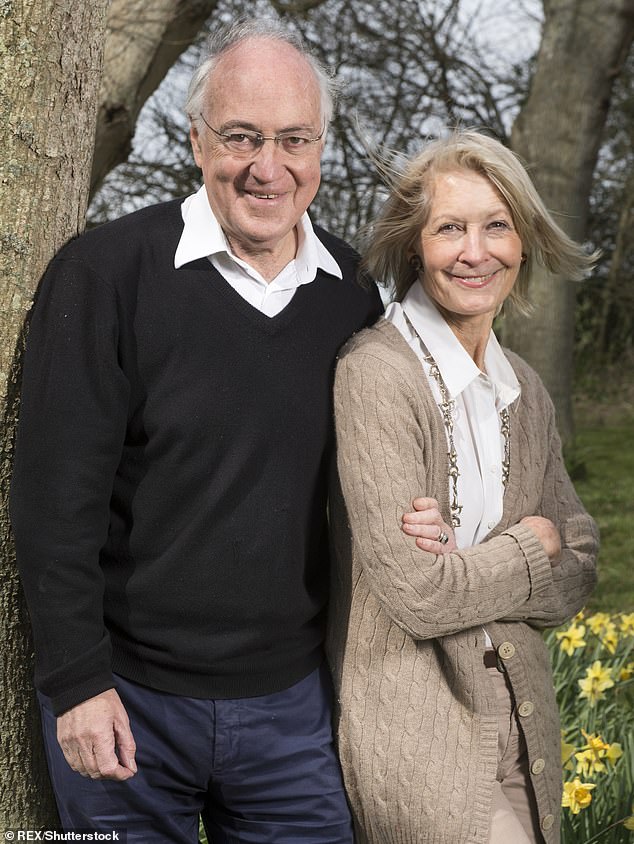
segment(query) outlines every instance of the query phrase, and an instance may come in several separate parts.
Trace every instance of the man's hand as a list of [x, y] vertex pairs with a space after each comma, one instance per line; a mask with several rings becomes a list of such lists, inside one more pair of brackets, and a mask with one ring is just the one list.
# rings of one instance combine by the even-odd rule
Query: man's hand
[[542, 544], [547, 555], [550, 561], [551, 567], [558, 565], [561, 553], [561, 540], [559, 532], [551, 520], [540, 516], [528, 516], [521, 519], [520, 523], [525, 525], [533, 531]]
[[[436, 500], [432, 498], [418, 497], [411, 503], [415, 511], [402, 515], [402, 530], [407, 534], [416, 538], [416, 543], [419, 548], [435, 554], [442, 554], [453, 550], [457, 547], [453, 530], [449, 525], [444, 522]], [[443, 535], [448, 538], [443, 544], [439, 540]]]
[[110, 689], [69, 709], [57, 718], [57, 738], [69, 766], [83, 776], [95, 779], [126, 780], [135, 775], [137, 769], [134, 757], [136, 748], [125, 709], [115, 689]]

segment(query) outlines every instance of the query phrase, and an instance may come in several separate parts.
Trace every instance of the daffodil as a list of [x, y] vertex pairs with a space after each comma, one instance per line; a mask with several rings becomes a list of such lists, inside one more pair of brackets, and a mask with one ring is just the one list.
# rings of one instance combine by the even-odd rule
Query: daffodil
[[596, 660], [586, 671], [586, 677], [578, 681], [581, 691], [578, 697], [587, 698], [592, 707], [600, 700], [604, 698], [604, 691], [614, 686], [614, 682], [611, 677], [609, 668], [603, 668], [600, 660]]
[[634, 612], [627, 614], [623, 613], [620, 617], [620, 629], [622, 634], [626, 636], [634, 636]]
[[571, 657], [575, 650], [585, 648], [586, 642], [584, 638], [585, 630], [585, 625], [575, 625], [573, 622], [567, 630], [556, 633], [556, 637], [560, 644], [561, 649]]
[[612, 620], [608, 613], [598, 612], [586, 619], [587, 624], [595, 635], [600, 635], [604, 627]]
[[620, 744], [616, 742], [609, 745], [606, 751], [606, 757], [611, 765], [614, 765], [619, 758], [623, 756], [623, 751]]
[[597, 786], [592, 783], [582, 783], [578, 776], [571, 782], [563, 783], [562, 807], [570, 809], [571, 813], [576, 815], [583, 809], [587, 808], [590, 804], [592, 800], [592, 796], [590, 792]]
[[630, 831], [634, 831], [634, 802], [632, 805], [632, 812], [633, 814], [624, 821], [624, 827]]
[[619, 681], [625, 682], [631, 679], [634, 675], [634, 661], [630, 661], [628, 664], [623, 666], [620, 670], [618, 676]]
[[578, 752], [574, 755], [577, 761], [576, 773], [585, 776], [593, 776], [599, 773], [604, 773], [607, 769], [603, 760], [610, 745], [603, 741], [600, 735], [590, 735], [581, 730], [587, 742], [585, 746]]
[[574, 770], [573, 754], [575, 753], [575, 745], [566, 742], [565, 739], [563, 729], [561, 732], [561, 760], [562, 768], [570, 771]]
[[618, 643], [618, 634], [616, 626], [613, 621], [609, 621], [603, 627], [599, 635], [600, 640], [603, 645], [611, 654], [615, 654]]

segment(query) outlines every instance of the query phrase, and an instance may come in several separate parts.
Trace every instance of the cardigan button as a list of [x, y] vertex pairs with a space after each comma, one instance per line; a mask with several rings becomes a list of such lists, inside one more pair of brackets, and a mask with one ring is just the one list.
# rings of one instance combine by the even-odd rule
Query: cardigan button
[[532, 773], [537, 775], [542, 773], [545, 768], [545, 760], [542, 758], [538, 758], [534, 760], [531, 766]]
[[534, 704], [530, 701], [523, 701], [518, 708], [518, 713], [520, 717], [528, 717], [532, 715], [534, 711]]
[[497, 652], [501, 659], [506, 660], [511, 659], [515, 654], [516, 650], [514, 645], [510, 642], [503, 642], [499, 647]]
[[554, 816], [551, 814], [546, 814], [543, 818], [541, 824], [543, 830], [546, 831], [550, 830], [553, 827], [555, 820]]

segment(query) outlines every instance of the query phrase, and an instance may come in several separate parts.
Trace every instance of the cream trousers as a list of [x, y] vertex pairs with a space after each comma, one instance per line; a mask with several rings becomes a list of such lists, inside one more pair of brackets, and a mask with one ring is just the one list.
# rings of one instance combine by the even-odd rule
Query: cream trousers
[[495, 687], [498, 700], [498, 764], [497, 781], [494, 786], [489, 837], [489, 844], [539, 844], [541, 837], [536, 803], [531, 786], [526, 746], [518, 723], [512, 693], [505, 673], [494, 667], [482, 669], [487, 671], [490, 683]]

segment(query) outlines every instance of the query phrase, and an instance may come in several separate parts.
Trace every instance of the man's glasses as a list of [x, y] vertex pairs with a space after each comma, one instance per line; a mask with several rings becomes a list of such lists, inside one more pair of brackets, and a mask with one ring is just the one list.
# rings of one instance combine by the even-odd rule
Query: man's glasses
[[266, 141], [272, 141], [286, 153], [295, 156], [299, 156], [306, 153], [317, 142], [323, 137], [323, 130], [318, 136], [312, 137], [303, 132], [285, 132], [275, 136], [265, 137], [259, 132], [252, 130], [242, 129], [225, 132], [221, 132], [213, 128], [207, 121], [202, 113], [199, 114], [205, 124], [220, 140], [226, 148], [236, 155], [245, 157], [257, 154]]

